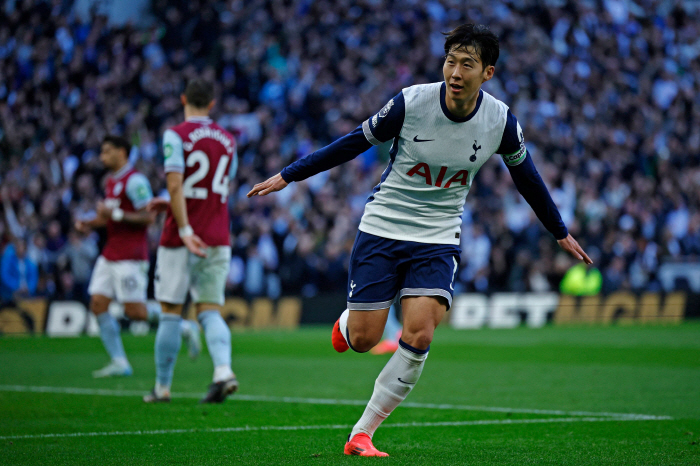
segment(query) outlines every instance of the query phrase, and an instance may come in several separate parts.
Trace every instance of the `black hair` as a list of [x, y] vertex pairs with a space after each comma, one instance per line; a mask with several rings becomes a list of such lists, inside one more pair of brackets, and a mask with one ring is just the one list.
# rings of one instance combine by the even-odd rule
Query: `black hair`
[[207, 107], [214, 98], [214, 90], [213, 85], [200, 78], [194, 78], [189, 81], [186, 87], [184, 94], [187, 100], [187, 103], [196, 108], [203, 109], [207, 108]]
[[485, 69], [488, 66], [494, 66], [499, 56], [499, 42], [498, 38], [487, 26], [478, 24], [467, 23], [463, 24], [444, 34], [446, 36], [444, 48], [446, 54], [455, 49], [464, 48], [470, 46], [474, 47], [475, 51], [480, 58]]
[[127, 156], [128, 157], [131, 149], [131, 145], [125, 137], [114, 135], [106, 135], [101, 143], [108, 143], [112, 145], [118, 149], [124, 149]]

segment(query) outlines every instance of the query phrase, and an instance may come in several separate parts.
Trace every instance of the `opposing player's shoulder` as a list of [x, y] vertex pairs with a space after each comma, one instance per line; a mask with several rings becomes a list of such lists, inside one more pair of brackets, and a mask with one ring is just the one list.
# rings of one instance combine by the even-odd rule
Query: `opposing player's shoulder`
[[181, 137], [188, 132], [191, 128], [191, 124], [186, 121], [185, 121], [173, 126], [172, 126], [167, 129], [166, 130], [164, 134], [167, 133], [173, 133]]
[[127, 180], [125, 188], [127, 196], [128, 196], [134, 206], [137, 210], [143, 208], [150, 200], [153, 197], [150, 183], [148, 179], [143, 173], [134, 170]]
[[145, 174], [134, 169], [129, 176], [127, 182], [127, 186], [130, 185], [150, 184]]
[[216, 123], [211, 123], [211, 127], [221, 132], [227, 136], [231, 141], [235, 143], [235, 136], [230, 132]]
[[211, 129], [211, 133], [210, 137], [216, 140], [224, 146], [226, 150], [229, 155], [234, 155], [236, 148], [236, 142], [235, 138], [232, 134], [222, 127], [215, 123], [211, 123], [211, 124], [207, 126]]

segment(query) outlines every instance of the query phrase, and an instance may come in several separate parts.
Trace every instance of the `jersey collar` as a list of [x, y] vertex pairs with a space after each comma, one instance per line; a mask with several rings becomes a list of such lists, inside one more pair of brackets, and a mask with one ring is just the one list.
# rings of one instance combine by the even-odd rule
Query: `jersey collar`
[[452, 114], [449, 110], [446, 105], [445, 99], [446, 93], [446, 86], [445, 82], [443, 82], [440, 89], [440, 102], [443, 113], [447, 118], [454, 122], [465, 122], [471, 120], [478, 111], [482, 102], [483, 98], [483, 91], [479, 88], [479, 93], [475, 107], [473, 111], [465, 117], [458, 117]]
[[198, 116], [193, 116], [186, 119], [187, 122], [191, 122], [202, 123], [207, 124], [212, 122], [212, 119], [208, 117]]
[[117, 180], [121, 178], [125, 175], [133, 168], [131, 164], [132, 163], [127, 163], [126, 165], [116, 172], [110, 175], [113, 179]]

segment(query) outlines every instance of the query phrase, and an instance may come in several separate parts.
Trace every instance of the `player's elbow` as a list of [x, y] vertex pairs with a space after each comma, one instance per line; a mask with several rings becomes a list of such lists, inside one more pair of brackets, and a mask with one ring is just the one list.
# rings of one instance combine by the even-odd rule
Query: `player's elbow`
[[175, 181], [170, 181], [170, 179], [167, 183], [167, 190], [170, 195], [171, 199], [175, 195], [180, 193], [182, 189], [182, 184]]
[[166, 175], [166, 187], [172, 199], [173, 194], [179, 194], [182, 189], [183, 178], [183, 174], [175, 172], [171, 172]]

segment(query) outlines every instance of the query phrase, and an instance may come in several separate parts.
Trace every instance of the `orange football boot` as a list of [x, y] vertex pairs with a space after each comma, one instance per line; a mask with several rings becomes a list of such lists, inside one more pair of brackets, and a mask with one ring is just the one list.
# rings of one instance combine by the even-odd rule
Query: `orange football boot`
[[357, 434], [345, 444], [344, 451], [345, 455], [352, 455], [368, 457], [387, 457], [390, 455], [384, 452], [378, 451], [373, 445], [370, 437], [364, 433]]
[[341, 353], [347, 351], [349, 348], [349, 346], [341, 332], [339, 326], [339, 318], [334, 325], [332, 332], [332, 343], [333, 347], [337, 352]]
[[378, 355], [387, 354], [397, 352], [399, 344], [390, 340], [383, 340], [369, 351], [371, 354]]
[[399, 341], [402, 334], [402, 330], [399, 330], [396, 334], [394, 339], [385, 339], [383, 340], [373, 348], [370, 351], [371, 354], [379, 355], [386, 354], [392, 354], [398, 350], [399, 345]]

